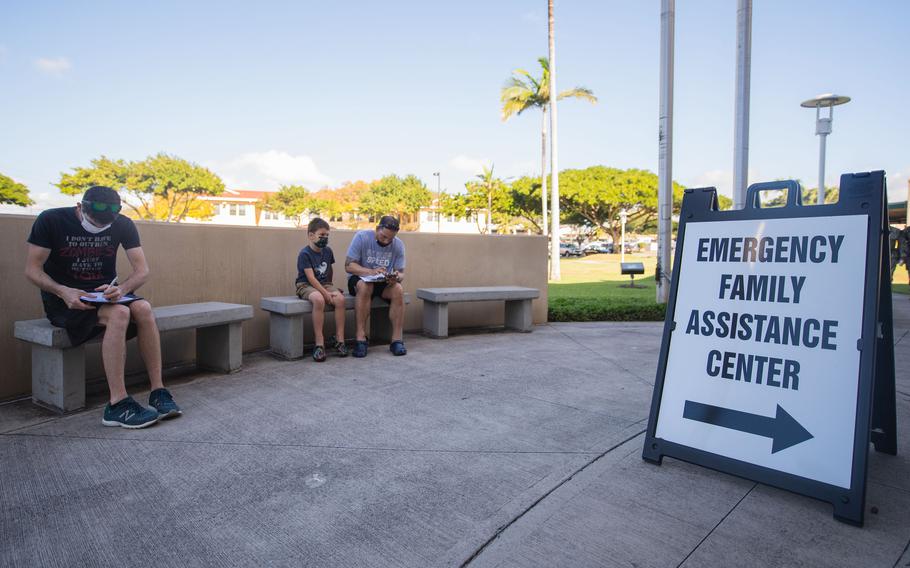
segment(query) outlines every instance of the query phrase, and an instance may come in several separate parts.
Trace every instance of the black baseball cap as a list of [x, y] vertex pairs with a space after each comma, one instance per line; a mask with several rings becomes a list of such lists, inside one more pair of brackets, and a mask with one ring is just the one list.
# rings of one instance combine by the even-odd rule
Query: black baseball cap
[[383, 216], [379, 222], [379, 227], [394, 231], [399, 231], [400, 227], [399, 220], [392, 216]]
[[104, 203], [117, 205], [121, 204], [121, 199], [118, 192], [109, 187], [95, 185], [89, 188], [84, 194], [82, 200], [84, 201]]

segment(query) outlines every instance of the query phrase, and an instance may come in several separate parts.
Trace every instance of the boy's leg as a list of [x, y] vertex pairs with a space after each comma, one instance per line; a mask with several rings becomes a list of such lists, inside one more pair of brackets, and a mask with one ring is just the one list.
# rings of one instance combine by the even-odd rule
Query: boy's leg
[[345, 307], [345, 301], [343, 293], [337, 290], [333, 290], [332, 293], [333, 304], [335, 308], [335, 315], [336, 341], [344, 343], [345, 338], [345, 332], [344, 332], [346, 312]]
[[403, 294], [403, 289], [400, 283], [396, 283], [387, 286], [383, 292], [382, 297], [390, 302], [389, 313], [389, 318], [392, 324], [392, 341], [398, 341], [402, 340], [403, 334], [404, 307]]
[[162, 364], [160, 340], [160, 336], [151, 306], [147, 300], [138, 300], [129, 304], [131, 318], [137, 326], [139, 350], [146, 367], [152, 390], [163, 388], [162, 373]]
[[361, 280], [356, 283], [355, 315], [356, 325], [356, 340], [361, 341], [366, 341], [366, 321], [369, 316], [374, 284], [365, 282]]
[[102, 361], [109, 388], [111, 405], [127, 397], [124, 381], [126, 346], [126, 333], [130, 320], [130, 309], [126, 306], [118, 304], [98, 307], [98, 316], [99, 324], [105, 327], [102, 343]]
[[315, 341], [315, 345], [320, 346], [325, 346], [323, 329], [324, 321], [324, 316], [325, 300], [320, 292], [316, 291], [310, 293], [307, 299], [313, 304], [312, 314], [312, 318], [314, 330]]

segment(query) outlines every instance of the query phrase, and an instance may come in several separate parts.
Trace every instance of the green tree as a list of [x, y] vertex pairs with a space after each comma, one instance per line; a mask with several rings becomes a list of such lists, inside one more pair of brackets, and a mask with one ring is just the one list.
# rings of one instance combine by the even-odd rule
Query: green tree
[[[785, 191], [780, 191], [762, 203], [762, 207], [780, 207], [786, 205], [787, 195]], [[813, 205], [817, 204], [818, 196], [818, 187], [807, 188], [802, 187], [802, 203], [806, 205]], [[825, 204], [836, 203], [839, 199], [839, 187], [826, 186], [824, 200]]]
[[[502, 105], [502, 120], [506, 121], [514, 115], [518, 115], [529, 109], [540, 109], [542, 113], [541, 140], [541, 175], [542, 185], [540, 194], [543, 217], [544, 233], [546, 233], [547, 217], [547, 193], [546, 184], [547, 180], [546, 155], [547, 125], [547, 114], [550, 100], [549, 77], [549, 59], [541, 56], [538, 60], [541, 67], [541, 75], [538, 79], [523, 69], [516, 69], [501, 91], [500, 98]], [[576, 87], [560, 92], [557, 98], [561, 100], [565, 98], [578, 98], [595, 104], [597, 99], [591, 90], [583, 87]]]
[[360, 212], [376, 217], [387, 215], [393, 215], [401, 219], [415, 215], [421, 207], [429, 205], [432, 201], [432, 194], [421, 180], [412, 174], [403, 178], [392, 174], [384, 177], [370, 185], [370, 189], [362, 195], [359, 206]]
[[24, 207], [35, 203], [30, 197], [28, 188], [23, 184], [17, 182], [7, 176], [0, 174], [0, 204], [12, 204]]
[[473, 212], [486, 211], [485, 222], [481, 227], [479, 215], [476, 220], [478, 228], [482, 234], [489, 234], [492, 230], [491, 224], [495, 224], [501, 231], [505, 231], [509, 228], [511, 219], [510, 208], [510, 195], [508, 185], [502, 180], [494, 176], [493, 167], [483, 167], [483, 173], [476, 176], [478, 181], [467, 182], [465, 186], [467, 191], [466, 200], [468, 209]]
[[61, 180], [57, 185], [63, 194], [78, 195], [93, 185], [102, 185], [110, 187], [122, 193], [123, 202], [128, 209], [127, 214], [134, 218], [170, 222], [180, 222], [189, 217], [204, 219], [213, 216], [213, 208], [199, 197], [220, 195], [224, 190], [224, 185], [220, 178], [208, 169], [175, 156], [160, 153], [137, 162], [126, 162], [122, 160], [111, 160], [103, 156], [91, 162], [91, 168], [76, 167], [72, 173], [61, 174]]
[[[624, 170], [602, 166], [594, 166], [582, 170], [572, 169], [560, 172], [560, 204], [567, 222], [585, 225], [606, 231], [618, 243], [621, 230], [620, 211], [627, 211], [627, 229], [644, 226], [657, 219], [657, 196], [658, 176], [649, 171], [636, 169]], [[674, 211], [678, 211], [684, 187], [673, 182]]]
[[305, 187], [297, 185], [284, 185], [279, 188], [279, 191], [269, 195], [264, 201], [263, 208], [269, 211], [274, 211], [282, 214], [287, 218], [295, 220], [295, 225], [299, 227], [304, 213], [311, 212], [311, 208], [314, 204], [310, 193]]
[[542, 187], [541, 180], [535, 177], [524, 176], [513, 181], [509, 185], [509, 211], [512, 216], [522, 220], [523, 224], [530, 225], [531, 230], [542, 235], [542, 226], [541, 211], [542, 207], [541, 192]]

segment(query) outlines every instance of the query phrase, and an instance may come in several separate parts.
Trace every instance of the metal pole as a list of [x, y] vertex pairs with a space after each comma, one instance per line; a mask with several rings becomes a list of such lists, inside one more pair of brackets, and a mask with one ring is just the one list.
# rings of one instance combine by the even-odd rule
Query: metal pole
[[656, 302], [665, 304], [669, 299], [670, 276], [670, 267], [672, 192], [672, 133], [674, 44], [675, 0], [661, 0], [660, 82], [659, 148], [658, 227], [658, 253], [656, 273]]
[[824, 184], [825, 172], [826, 135], [827, 134], [820, 134], [819, 166], [817, 204], [820, 205], [824, 204], [825, 190]]
[[433, 175], [437, 177], [437, 200], [436, 205], [437, 227], [437, 233], [442, 232], [440, 231], [441, 219], [441, 172], [435, 172]]
[[550, 210], [552, 226], [551, 231], [551, 251], [550, 280], [560, 281], [560, 258], [559, 253], [560, 213], [558, 171], [557, 107], [556, 64], [555, 49], [554, 0], [548, 0], [549, 54], [549, 65], [550, 73], [549, 92], [551, 164], [550, 168], [551, 176], [551, 199]]
[[751, 39], [752, 0], [738, 0], [737, 17], [736, 75], [735, 98], [735, 112], [733, 193], [734, 209], [742, 209], [745, 205], [745, 197], [748, 179], [749, 124], [750, 112]]
[[621, 263], [625, 262], [624, 261], [625, 247], [625, 231], [627, 216], [625, 209], [621, 213]]

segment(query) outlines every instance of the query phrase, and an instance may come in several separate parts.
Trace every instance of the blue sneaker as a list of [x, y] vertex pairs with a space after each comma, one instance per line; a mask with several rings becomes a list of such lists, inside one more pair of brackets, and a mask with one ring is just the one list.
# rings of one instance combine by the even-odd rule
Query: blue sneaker
[[354, 347], [352, 355], [356, 358], [362, 358], [366, 357], [368, 349], [368, 341], [355, 340]]
[[402, 340], [396, 340], [392, 341], [389, 347], [390, 351], [396, 356], [403, 356], [407, 354], [407, 349], [406, 349]]
[[159, 419], [159, 413], [154, 409], [149, 409], [137, 403], [132, 397], [128, 396], [112, 406], [109, 402], [105, 407], [102, 422], [104, 426], [116, 426], [133, 429], [146, 427], [155, 424]]
[[164, 388], [160, 388], [151, 392], [149, 396], [149, 405], [158, 412], [160, 419], [170, 418], [182, 415], [182, 411], [174, 401], [170, 392]]

